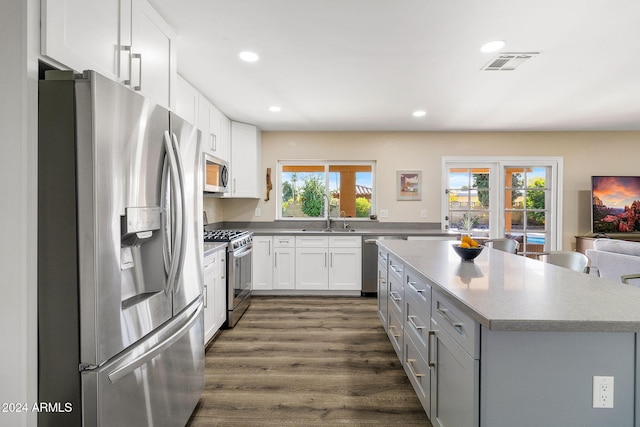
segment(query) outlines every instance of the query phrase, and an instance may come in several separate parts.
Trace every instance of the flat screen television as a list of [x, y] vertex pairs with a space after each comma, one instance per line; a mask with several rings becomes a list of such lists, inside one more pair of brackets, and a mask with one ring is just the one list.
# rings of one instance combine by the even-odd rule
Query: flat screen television
[[635, 233], [640, 233], [640, 176], [592, 176], [592, 232], [596, 234]]

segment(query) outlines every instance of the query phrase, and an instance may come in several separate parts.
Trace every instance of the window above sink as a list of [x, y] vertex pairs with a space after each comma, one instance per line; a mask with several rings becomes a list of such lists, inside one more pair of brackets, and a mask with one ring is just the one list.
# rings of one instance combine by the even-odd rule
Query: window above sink
[[[347, 221], [368, 220], [371, 215], [375, 213], [375, 161], [294, 161], [278, 161], [277, 190], [277, 218], [286, 220], [315, 219], [326, 221], [337, 222]], [[308, 231], [321, 231], [309, 229]]]

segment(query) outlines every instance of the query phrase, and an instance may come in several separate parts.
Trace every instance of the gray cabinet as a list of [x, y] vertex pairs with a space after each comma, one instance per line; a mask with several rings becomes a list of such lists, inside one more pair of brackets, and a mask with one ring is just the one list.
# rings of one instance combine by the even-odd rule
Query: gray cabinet
[[433, 346], [430, 350], [429, 359], [432, 370], [431, 385], [431, 411], [430, 418], [434, 427], [470, 427], [479, 425], [479, 368], [480, 344], [479, 324], [456, 307], [446, 298], [437, 291], [432, 291], [432, 307], [431, 328], [433, 336]]
[[378, 312], [380, 319], [386, 330], [387, 326], [388, 310], [388, 301], [389, 297], [388, 292], [388, 254], [385, 250], [379, 249], [378, 252], [377, 275], [377, 294]]
[[404, 277], [404, 334], [403, 365], [406, 373], [412, 385], [428, 416], [431, 417], [431, 398], [432, 370], [429, 364], [430, 337], [431, 286], [409, 268], [405, 266]]
[[432, 308], [431, 329], [434, 336], [430, 357], [432, 370], [431, 395], [431, 413], [430, 418], [434, 427], [447, 427], [451, 426], [462, 427], [479, 426], [479, 335], [479, 324], [458, 309], [438, 292], [433, 290], [432, 297]]
[[463, 312], [432, 287], [431, 283], [423, 276], [404, 264], [401, 259], [380, 249], [378, 271], [378, 312], [391, 342], [416, 393], [433, 425], [437, 427], [472, 427], [479, 426], [480, 325]]
[[398, 259], [390, 255], [389, 257], [388, 272], [388, 306], [387, 333], [396, 352], [400, 360], [403, 361], [404, 320], [404, 295], [403, 280], [404, 266]]

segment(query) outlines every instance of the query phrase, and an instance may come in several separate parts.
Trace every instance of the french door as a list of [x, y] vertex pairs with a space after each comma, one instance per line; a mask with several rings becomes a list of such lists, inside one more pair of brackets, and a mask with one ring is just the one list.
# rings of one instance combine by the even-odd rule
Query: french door
[[443, 226], [444, 230], [468, 233], [480, 238], [512, 238], [520, 242], [519, 253], [532, 256], [537, 253], [558, 249], [561, 238], [561, 178], [562, 158], [496, 158], [478, 157], [474, 158], [446, 157], [443, 160]]

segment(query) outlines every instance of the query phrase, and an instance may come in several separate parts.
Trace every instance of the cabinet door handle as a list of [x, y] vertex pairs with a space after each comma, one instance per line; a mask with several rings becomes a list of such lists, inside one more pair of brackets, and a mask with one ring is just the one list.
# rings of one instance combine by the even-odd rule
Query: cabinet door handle
[[274, 267], [278, 268], [277, 267], [277, 252], [275, 252], [274, 255]]
[[419, 378], [424, 376], [424, 374], [421, 374], [417, 373], [413, 367], [413, 363], [416, 362], [416, 359], [406, 359], [408, 369], [414, 377]]
[[204, 308], [207, 308], [208, 297], [207, 296], [207, 289], [208, 291], [207, 285], [204, 285], [204, 290], [203, 294], [204, 298]]
[[435, 310], [448, 322], [455, 328], [462, 330], [464, 323], [460, 322], [456, 322], [450, 317], [448, 313], [450, 311], [447, 309], [439, 308]]
[[211, 151], [216, 151], [217, 149], [217, 138], [215, 133], [211, 133], [211, 139], [210, 137], [211, 143]]
[[396, 328], [397, 330], [396, 326], [390, 325], [389, 328], [390, 331], [392, 336], [396, 338], [399, 338], [401, 335], [393, 332]]
[[409, 281], [408, 279], [407, 284], [413, 288], [416, 292], [421, 294], [427, 292], [423, 289], [418, 289], [416, 286], [417, 283], [412, 281]]
[[393, 291], [392, 290], [389, 294], [394, 301], [399, 302], [401, 301], [401, 298], [397, 292]]
[[131, 56], [132, 60], [134, 59], [138, 59], [139, 61], [138, 86], [133, 86], [132, 89], [136, 91], [141, 91], [142, 85], [142, 54], [140, 53], [132, 53]]
[[414, 319], [418, 316], [410, 315], [409, 315], [407, 319], [408, 321], [415, 329], [420, 330], [425, 328], [425, 326], [419, 326]]
[[432, 360], [431, 356], [432, 354], [436, 332], [435, 330], [429, 330], [428, 333], [428, 347], [427, 351], [428, 365], [430, 367], [434, 367], [436, 366], [436, 362]]
[[397, 273], [401, 273], [402, 269], [397, 267], [393, 265], [390, 265], [391, 269], [395, 272]]

